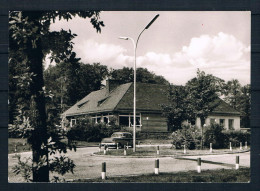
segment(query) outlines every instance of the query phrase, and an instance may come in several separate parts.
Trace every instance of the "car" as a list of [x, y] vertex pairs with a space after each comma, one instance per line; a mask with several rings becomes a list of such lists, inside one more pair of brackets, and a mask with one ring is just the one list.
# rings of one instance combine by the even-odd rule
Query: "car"
[[116, 132], [112, 134], [111, 137], [102, 139], [101, 144], [101, 146], [107, 145], [109, 147], [117, 147], [117, 143], [119, 147], [120, 148], [124, 147], [124, 145], [132, 147], [133, 145], [133, 138], [131, 133], [127, 132]]

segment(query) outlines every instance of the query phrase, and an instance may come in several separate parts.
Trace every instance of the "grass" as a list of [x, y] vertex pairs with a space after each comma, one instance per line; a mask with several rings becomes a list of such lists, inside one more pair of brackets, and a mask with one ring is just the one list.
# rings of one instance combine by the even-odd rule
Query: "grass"
[[[139, 157], [147, 156], [156, 157], [157, 155], [157, 150], [156, 146], [152, 146], [148, 147], [137, 147], [135, 152], [134, 153], [132, 148], [127, 149], [127, 156], [141, 156]], [[185, 155], [202, 155], [217, 154], [221, 154], [230, 153], [231, 151], [228, 149], [221, 149], [213, 150], [213, 152], [211, 154], [208, 148], [203, 150], [187, 150], [186, 154]], [[170, 147], [160, 147], [160, 156], [164, 156], [173, 155], [177, 156], [180, 155], [184, 155], [184, 154], [183, 151], [184, 150], [179, 150], [173, 149]], [[110, 150], [106, 152], [106, 155], [120, 156], [124, 156], [124, 150], [122, 149], [108, 149]], [[102, 148], [101, 152], [97, 152], [94, 154], [100, 155], [104, 155], [103, 148]], [[240, 151], [239, 148], [234, 148], [232, 152], [239, 152]]]
[[27, 139], [19, 138], [9, 138], [8, 141], [8, 151], [9, 155], [11, 153], [18, 153], [28, 151], [32, 148], [31, 147], [27, 142]]
[[101, 179], [102, 178], [90, 179], [82, 179], [72, 181], [74, 182], [154, 182], [174, 182], [172, 183], [181, 182], [222, 182], [220, 183], [227, 182], [243, 182], [248, 183], [250, 180], [250, 168], [241, 168], [238, 170], [230, 169], [210, 170], [202, 171], [200, 174], [195, 171], [182, 172], [172, 173], [162, 173], [158, 175], [152, 174], [134, 176], [114, 177], [107, 177], [106, 181]]

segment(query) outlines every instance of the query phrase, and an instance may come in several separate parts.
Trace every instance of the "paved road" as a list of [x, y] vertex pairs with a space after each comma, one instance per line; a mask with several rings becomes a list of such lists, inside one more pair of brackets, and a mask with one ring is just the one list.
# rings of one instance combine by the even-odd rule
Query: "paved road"
[[[80, 179], [93, 178], [100, 177], [101, 171], [101, 166], [102, 162], [106, 162], [107, 168], [107, 176], [111, 176], [134, 175], [152, 173], [154, 172], [154, 164], [155, 158], [139, 158], [119, 157], [103, 156], [93, 155], [92, 153], [99, 151], [97, 147], [89, 147], [87, 148], [79, 148], [76, 152], [70, 151], [66, 154], [75, 162], [76, 166], [74, 174], [69, 174], [65, 175], [65, 179]], [[187, 156], [179, 159], [172, 157], [164, 157], [160, 158], [160, 172], [173, 172], [182, 171], [197, 170], [197, 164], [196, 160], [199, 156]], [[202, 160], [201, 170], [211, 169], [215, 169], [220, 168], [230, 169], [235, 167], [235, 159], [237, 154], [225, 154], [221, 155], [210, 155], [200, 156]], [[250, 167], [250, 152], [245, 153], [239, 153], [240, 159], [240, 165], [243, 166]], [[11, 173], [11, 168], [15, 163], [14, 154], [9, 154], [9, 173]], [[10, 178], [9, 182], [15, 182], [20, 181], [23, 179], [15, 177], [17, 178]], [[31, 156], [31, 152], [27, 152], [22, 154], [22, 158], [24, 156]]]

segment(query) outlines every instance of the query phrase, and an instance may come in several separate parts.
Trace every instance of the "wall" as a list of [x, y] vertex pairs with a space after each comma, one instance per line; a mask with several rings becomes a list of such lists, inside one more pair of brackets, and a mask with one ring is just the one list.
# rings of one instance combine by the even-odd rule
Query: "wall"
[[[220, 118], [221, 119], [224, 119], [225, 120], [225, 124], [224, 127], [227, 131], [228, 129], [228, 121], [229, 119], [233, 119], [234, 121], [234, 129], [236, 130], [240, 130], [240, 117], [238, 116], [221, 116], [215, 115], [212, 115], [208, 116], [208, 117], [205, 122], [207, 124], [205, 125], [210, 125], [210, 118], [215, 118], [215, 122], [218, 123], [219, 123]], [[200, 125], [200, 119], [197, 118], [196, 121], [196, 126], [200, 127], [201, 123]]]
[[162, 117], [161, 114], [150, 114], [142, 113], [141, 117], [142, 119], [142, 124], [141, 131], [144, 132], [150, 131], [151, 132], [166, 132], [168, 128], [167, 127], [167, 122], [166, 118]]

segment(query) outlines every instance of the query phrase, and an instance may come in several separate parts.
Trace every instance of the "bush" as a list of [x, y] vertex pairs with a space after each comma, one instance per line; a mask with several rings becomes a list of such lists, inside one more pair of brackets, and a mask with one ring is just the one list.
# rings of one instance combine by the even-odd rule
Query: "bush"
[[182, 149], [185, 144], [186, 148], [191, 150], [196, 149], [200, 147], [200, 136], [201, 138], [200, 131], [195, 126], [187, 125], [182, 125], [182, 128], [174, 132], [173, 132], [172, 136], [173, 140], [173, 146], [177, 149]]
[[121, 130], [120, 129], [120, 127], [114, 124], [109, 126], [108, 125], [104, 123], [100, 123], [94, 124], [91, 122], [89, 118], [82, 118], [77, 120], [77, 124], [72, 127], [67, 133], [67, 138], [70, 140], [74, 140], [92, 142], [100, 142], [102, 138], [111, 136], [113, 132]]
[[224, 147], [227, 148], [229, 147], [229, 142], [231, 142], [234, 147], [236, 147], [240, 146], [240, 142], [242, 142], [244, 144], [246, 141], [248, 146], [249, 144], [250, 146], [250, 132], [234, 131], [232, 131], [228, 130], [230, 131], [225, 131], [223, 132], [225, 139], [225, 143]]
[[205, 127], [203, 136], [204, 146], [209, 147], [210, 145], [211, 142], [213, 146], [213, 147], [217, 149], [226, 147], [225, 146], [225, 137], [223, 131], [224, 130], [223, 126], [220, 125], [216, 123], [212, 123], [211, 125]]

